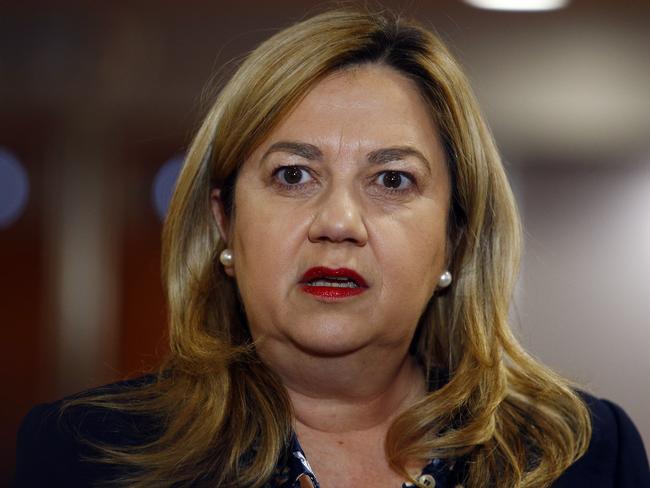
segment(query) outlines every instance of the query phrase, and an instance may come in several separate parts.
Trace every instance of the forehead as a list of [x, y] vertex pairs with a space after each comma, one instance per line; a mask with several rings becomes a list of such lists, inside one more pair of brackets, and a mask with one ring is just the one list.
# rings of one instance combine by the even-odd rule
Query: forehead
[[422, 112], [427, 113], [422, 105], [424, 101], [417, 85], [413, 80], [391, 67], [379, 64], [366, 64], [350, 67], [330, 74], [315, 84], [293, 112], [297, 112], [314, 107], [351, 110], [349, 109], [372, 110], [383, 109], [389, 107], [405, 113], [417, 106], [422, 106]]
[[292, 140], [309, 142], [319, 146], [326, 154], [328, 150], [355, 149], [371, 150], [383, 146], [413, 145], [432, 159], [438, 159], [440, 151], [438, 132], [429, 107], [416, 83], [394, 69], [383, 65], [371, 64], [346, 69], [329, 75], [315, 84], [307, 94], [270, 133], [254, 153], [261, 154], [271, 145], [279, 140]]

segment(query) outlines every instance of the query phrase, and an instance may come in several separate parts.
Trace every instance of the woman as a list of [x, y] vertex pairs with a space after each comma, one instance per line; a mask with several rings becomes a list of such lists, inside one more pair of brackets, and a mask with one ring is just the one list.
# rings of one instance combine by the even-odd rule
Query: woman
[[255, 486], [259, 487], [444, 486], [649, 486], [647, 462], [638, 433], [619, 407], [575, 391], [570, 384], [525, 354], [507, 325], [508, 308], [519, 257], [519, 224], [512, 195], [494, 145], [462, 71], [438, 39], [419, 26], [385, 13], [335, 9], [280, 32], [254, 50], [223, 89], [194, 140], [178, 182], [164, 230], [164, 270], [169, 303], [171, 352], [159, 375], [113, 385], [55, 404], [36, 407], [24, 422], [18, 442], [18, 483], [58, 482], [70, 486], [109, 481], [127, 486]]

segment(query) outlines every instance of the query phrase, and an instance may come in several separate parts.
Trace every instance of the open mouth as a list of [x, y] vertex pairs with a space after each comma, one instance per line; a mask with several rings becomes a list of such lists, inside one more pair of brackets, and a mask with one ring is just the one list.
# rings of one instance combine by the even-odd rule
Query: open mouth
[[324, 277], [311, 280], [307, 284], [310, 286], [323, 286], [343, 288], [359, 288], [358, 284], [352, 280], [348, 278]]
[[303, 291], [320, 297], [332, 299], [356, 295], [364, 292], [369, 287], [362, 276], [353, 270], [346, 268], [337, 268], [315, 267], [307, 270], [300, 281]]

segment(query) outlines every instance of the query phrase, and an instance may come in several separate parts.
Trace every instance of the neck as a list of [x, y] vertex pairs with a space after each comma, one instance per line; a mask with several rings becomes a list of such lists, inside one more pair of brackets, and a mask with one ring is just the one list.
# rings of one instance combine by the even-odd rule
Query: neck
[[339, 434], [356, 431], [386, 430], [394, 418], [416, 401], [423, 397], [426, 391], [423, 372], [413, 357], [404, 351], [400, 354], [372, 353], [368, 351], [359, 351], [344, 357], [315, 357], [303, 353], [301, 358], [291, 354], [289, 361], [269, 364], [280, 376], [288, 392], [294, 408], [297, 431], [308, 429], [315, 432]]

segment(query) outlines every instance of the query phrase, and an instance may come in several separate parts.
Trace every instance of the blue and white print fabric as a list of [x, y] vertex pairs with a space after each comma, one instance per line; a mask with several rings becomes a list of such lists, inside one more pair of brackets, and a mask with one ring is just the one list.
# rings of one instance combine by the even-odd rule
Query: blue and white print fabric
[[[289, 449], [290, 455], [286, 457], [286, 462], [279, 465], [276, 469], [274, 475], [265, 488], [321, 488], [294, 432], [291, 438]], [[454, 463], [433, 458], [423, 469], [418, 479], [419, 483], [429, 488], [463, 488], [456, 481], [457, 477], [454, 471]], [[412, 488], [416, 485], [406, 482], [402, 484], [402, 488]]]

